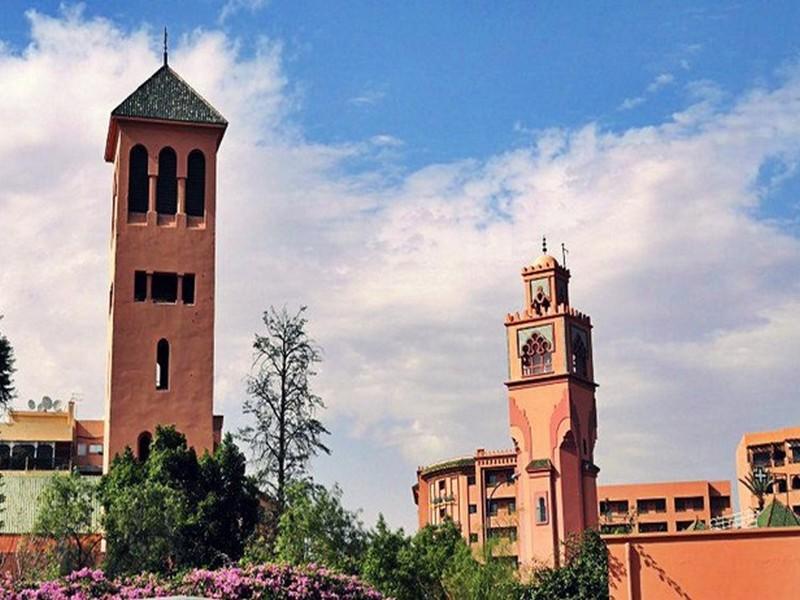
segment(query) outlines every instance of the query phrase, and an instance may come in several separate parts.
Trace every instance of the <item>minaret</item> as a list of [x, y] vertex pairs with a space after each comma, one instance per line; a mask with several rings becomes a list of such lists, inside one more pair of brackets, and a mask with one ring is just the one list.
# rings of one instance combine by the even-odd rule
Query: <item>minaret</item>
[[187, 437], [188, 443], [200, 453], [214, 448], [213, 397], [216, 180], [216, 155], [228, 122], [168, 66], [165, 47], [164, 64], [111, 113], [104, 158], [114, 164], [111, 251], [111, 285], [109, 303], [109, 355], [105, 413], [105, 471], [113, 457], [129, 446], [139, 458], [147, 455], [156, 424], [172, 424]]
[[518, 506], [525, 507], [518, 515], [518, 548], [520, 564], [535, 560], [558, 564], [561, 544], [569, 535], [597, 525], [596, 477], [599, 469], [594, 465], [593, 458], [597, 427], [590, 318], [570, 307], [568, 288], [570, 273], [546, 252], [546, 245], [543, 253], [531, 266], [522, 269], [525, 309], [506, 317], [509, 365], [508, 390], [511, 435], [518, 449]]

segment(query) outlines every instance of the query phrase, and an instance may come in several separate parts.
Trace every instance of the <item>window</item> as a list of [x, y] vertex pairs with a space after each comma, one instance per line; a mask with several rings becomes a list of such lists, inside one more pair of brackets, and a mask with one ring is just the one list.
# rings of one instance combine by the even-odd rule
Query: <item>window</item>
[[103, 445], [101, 444], [90, 444], [88, 448], [89, 453], [92, 454], [102, 455], [103, 453]]
[[507, 506], [507, 510], [509, 514], [514, 514], [516, 511], [516, 505], [515, 500], [510, 500]]
[[488, 509], [487, 511], [490, 516], [497, 516], [498, 512], [498, 502], [493, 500], [489, 500], [488, 505]]
[[154, 302], [159, 303], [175, 303], [177, 300], [177, 274], [171, 273], [154, 273], [152, 277], [152, 284], [151, 295]]
[[522, 375], [527, 376], [552, 372], [552, 343], [537, 332], [534, 332], [521, 348]]
[[498, 482], [498, 474], [495, 472], [488, 472], [486, 475], [486, 484], [492, 486], [497, 484]]
[[195, 304], [195, 274], [184, 274], [182, 284], [182, 300], [184, 304]]
[[794, 462], [800, 462], [800, 444], [795, 444], [791, 446], [792, 460]]
[[156, 390], [167, 390], [169, 386], [169, 359], [170, 350], [168, 341], [164, 339], [160, 339], [157, 345], [156, 378]]
[[136, 145], [131, 150], [129, 156], [128, 183], [128, 208], [129, 212], [146, 213], [148, 209], [148, 197], [149, 193], [148, 176], [148, 157], [147, 150], [141, 145]]
[[205, 158], [202, 152], [198, 150], [194, 150], [188, 155], [186, 193], [186, 214], [190, 216], [202, 217], [204, 213], [205, 171]]
[[771, 466], [771, 459], [769, 451], [760, 450], [762, 451], [754, 451], [752, 454], [752, 465], [755, 467], [767, 467]]
[[147, 297], [147, 273], [144, 271], [135, 271], [134, 278], [134, 301], [139, 302], [145, 301]]
[[712, 515], [715, 515], [724, 511], [730, 509], [731, 505], [729, 496], [715, 496], [710, 499], [711, 503], [711, 507]]
[[792, 477], [791, 482], [791, 488], [792, 490], [796, 490], [800, 489], [800, 475], [796, 475]]
[[438, 481], [438, 487], [439, 491], [444, 491], [445, 487], [445, 480], [443, 479]]
[[475, 485], [476, 481], [475, 477], [474, 475], [471, 475], [467, 476], [467, 484], [470, 485]]
[[666, 512], [666, 499], [662, 498], [656, 498], [654, 499], [645, 499], [637, 500], [637, 510], [639, 513], [660, 512]]
[[444, 508], [440, 508], [439, 511], [439, 515], [440, 519], [444, 519], [446, 516], [446, 509]]
[[152, 440], [152, 435], [146, 431], [141, 433], [138, 437], [137, 444], [137, 453], [138, 459], [142, 462], [146, 461], [149, 456], [150, 448]]
[[651, 523], [639, 523], [638, 527], [639, 533], [667, 532], [668, 531], [666, 522], [653, 522]]
[[699, 511], [704, 510], [704, 498], [700, 496], [698, 497], [679, 497], [675, 498], [675, 510], [679, 512], [686, 511]]
[[468, 509], [469, 514], [476, 514], [477, 512], [477, 505], [475, 504], [469, 504]]
[[77, 446], [77, 455], [80, 456], [86, 456], [87, 454], [87, 444], [83, 443], [78, 443]]
[[469, 542], [472, 543], [477, 543], [478, 541], [478, 534], [476, 533], [470, 533], [469, 536]]
[[174, 215], [177, 211], [177, 158], [174, 150], [169, 147], [164, 147], [159, 154], [159, 169], [157, 181], [156, 209], [159, 214]]
[[787, 481], [785, 478], [781, 478], [776, 481], [775, 485], [777, 489], [777, 493], [786, 493], [787, 491]]
[[588, 352], [585, 344], [583, 340], [583, 336], [576, 331], [572, 339], [572, 371], [577, 375], [583, 377], [588, 377]]
[[35, 455], [35, 447], [31, 444], [15, 444], [12, 449], [11, 458], [11, 470], [26, 470], [34, 467]]
[[547, 511], [546, 498], [542, 496], [537, 498], [536, 509], [536, 522], [539, 524], [543, 524], [548, 522], [548, 516]]

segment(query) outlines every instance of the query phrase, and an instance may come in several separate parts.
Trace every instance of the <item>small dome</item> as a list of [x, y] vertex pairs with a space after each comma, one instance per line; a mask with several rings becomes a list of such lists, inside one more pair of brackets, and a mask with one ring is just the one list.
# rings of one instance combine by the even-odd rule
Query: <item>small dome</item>
[[557, 260], [553, 256], [546, 254], [542, 254], [544, 255], [539, 256], [533, 264], [534, 268], [552, 268], [558, 266]]

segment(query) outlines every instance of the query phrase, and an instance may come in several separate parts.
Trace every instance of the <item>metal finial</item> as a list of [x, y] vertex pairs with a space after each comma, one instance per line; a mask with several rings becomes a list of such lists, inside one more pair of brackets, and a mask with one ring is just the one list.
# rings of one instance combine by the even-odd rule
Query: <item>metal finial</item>
[[543, 254], [547, 254], [547, 247], [546, 236], [543, 236], [542, 241], [542, 250]]
[[569, 252], [564, 243], [562, 241], [561, 245], [562, 253], [562, 266], [566, 268], [566, 259], [567, 255]]
[[166, 66], [168, 63], [168, 36], [167, 29], [165, 26], [164, 30], [163, 47], [163, 64]]

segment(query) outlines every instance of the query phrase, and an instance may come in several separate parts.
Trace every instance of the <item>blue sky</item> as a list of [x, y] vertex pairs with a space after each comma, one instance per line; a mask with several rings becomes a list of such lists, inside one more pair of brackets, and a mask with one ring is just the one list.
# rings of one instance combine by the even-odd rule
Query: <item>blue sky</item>
[[[733, 449], [744, 431], [797, 423], [798, 277], [800, 273], [800, 109], [800, 5], [794, 2], [680, 3], [279, 2], [202, 0], [197, 2], [106, 1], [75, 4], [6, 1], [0, 21], [0, 112], [8, 119], [0, 148], [0, 206], [8, 217], [0, 222], [0, 314], [18, 353], [20, 397], [79, 395], [86, 417], [102, 413], [110, 169], [100, 159], [109, 110], [159, 66], [160, 29], [169, 26], [172, 65], [231, 120], [221, 153], [216, 402], [231, 429], [238, 425], [251, 336], [266, 305], [309, 303], [313, 332], [327, 352], [317, 388], [327, 401], [334, 456], [317, 461], [315, 474], [325, 482], [340, 481], [349, 505], [364, 507], [367, 522], [382, 510], [393, 523], [414, 527], [410, 489], [416, 465], [483, 447], [508, 447], [502, 318], [521, 307], [519, 267], [535, 258], [542, 233], [570, 245], [574, 303], [594, 317], [600, 436], [597, 457], [607, 483], [652, 479], [733, 478]], [[60, 248], [60, 261], [42, 269], [52, 247]], [[83, 206], [85, 218], [73, 219], [71, 201]]]

